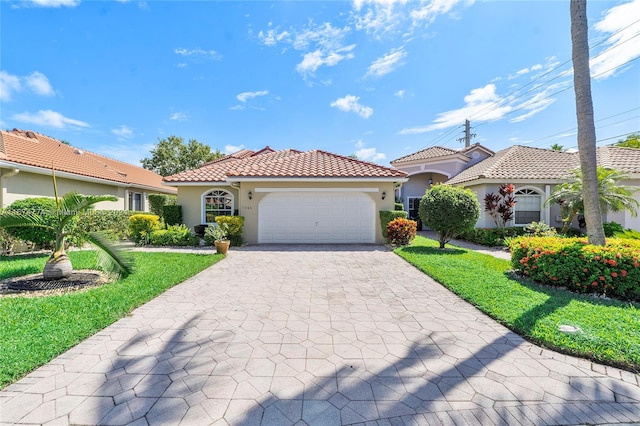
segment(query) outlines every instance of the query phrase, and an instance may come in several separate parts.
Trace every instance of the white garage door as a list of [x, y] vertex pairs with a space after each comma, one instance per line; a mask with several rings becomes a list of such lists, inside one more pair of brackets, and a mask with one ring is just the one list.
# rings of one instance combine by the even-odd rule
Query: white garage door
[[281, 193], [269, 193], [261, 200], [258, 207], [259, 225], [259, 243], [375, 243], [375, 203], [367, 194], [359, 192], [283, 192]]

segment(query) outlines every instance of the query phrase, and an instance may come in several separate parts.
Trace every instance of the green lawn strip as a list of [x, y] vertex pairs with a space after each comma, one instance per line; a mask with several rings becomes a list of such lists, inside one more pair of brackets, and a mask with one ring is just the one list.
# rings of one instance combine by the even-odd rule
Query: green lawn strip
[[[508, 272], [511, 268], [509, 261], [455, 247], [444, 251], [440, 250], [436, 241], [417, 236], [411, 246], [395, 249], [396, 253], [413, 265], [492, 317], [516, 332], [539, 344], [562, 352], [581, 356], [634, 371], [640, 371], [640, 304], [595, 298], [545, 286], [538, 285], [514, 278]], [[578, 326], [582, 332], [572, 334], [560, 332], [557, 327], [563, 324]]]
[[[222, 259], [222, 255], [210, 255], [171, 253], [152, 253], [134, 252], [136, 271], [125, 279], [86, 291], [54, 296], [34, 297], [13, 297], [0, 299], [0, 388], [4, 387], [126, 315], [137, 307]], [[0, 262], [0, 277], [17, 276], [24, 270], [41, 270], [48, 255], [28, 258], [13, 258], [3, 257]], [[74, 269], [95, 269], [95, 253], [91, 251], [69, 252]]]

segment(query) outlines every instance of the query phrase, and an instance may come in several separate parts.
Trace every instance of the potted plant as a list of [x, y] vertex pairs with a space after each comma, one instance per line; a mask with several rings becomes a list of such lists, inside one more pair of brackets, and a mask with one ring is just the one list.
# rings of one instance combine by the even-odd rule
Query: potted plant
[[228, 237], [229, 228], [228, 224], [224, 223], [222, 224], [213, 224], [208, 226], [205, 231], [205, 236], [213, 239], [216, 249], [218, 253], [226, 255], [230, 244]]

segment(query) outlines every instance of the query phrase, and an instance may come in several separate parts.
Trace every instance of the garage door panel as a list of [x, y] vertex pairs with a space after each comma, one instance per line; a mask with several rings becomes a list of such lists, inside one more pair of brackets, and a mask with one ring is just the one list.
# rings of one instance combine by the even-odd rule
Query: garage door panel
[[333, 192], [293, 192], [289, 193], [274, 193], [268, 194], [259, 202], [259, 243], [373, 243], [375, 239], [375, 203], [367, 194], [358, 192], [337, 193]]

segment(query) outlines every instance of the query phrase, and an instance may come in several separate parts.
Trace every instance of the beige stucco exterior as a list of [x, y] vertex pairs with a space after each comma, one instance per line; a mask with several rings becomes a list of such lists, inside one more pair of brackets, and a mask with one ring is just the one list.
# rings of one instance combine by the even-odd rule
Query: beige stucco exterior
[[[234, 210], [246, 219], [242, 236], [247, 244], [258, 244], [258, 236], [259, 206], [261, 200], [270, 193], [269, 189], [273, 188], [280, 191], [289, 189], [293, 192], [303, 192], [311, 188], [315, 190], [321, 189], [329, 191], [333, 189], [344, 191], [363, 192], [374, 201], [376, 210], [375, 219], [376, 243], [384, 243], [380, 225], [378, 210], [394, 210], [394, 182], [388, 181], [380, 182], [358, 179], [340, 181], [327, 179], [323, 181], [267, 180], [262, 180], [239, 182], [235, 186], [225, 185], [198, 185], [178, 186], [178, 204], [182, 206], [183, 218], [184, 223], [193, 230], [194, 225], [203, 224], [203, 196], [212, 190], [221, 189], [232, 193], [234, 201]], [[383, 191], [386, 199], [382, 200]], [[249, 200], [249, 191], [252, 195]]]
[[[73, 190], [84, 195], [113, 195], [119, 199], [115, 202], [104, 202], [96, 204], [95, 208], [99, 210], [129, 210], [128, 199], [130, 193], [136, 193], [141, 194], [142, 206], [141, 211], [149, 211], [148, 195], [161, 192], [150, 189], [100, 181], [96, 179], [91, 180], [83, 177], [74, 178], [68, 174], [58, 173], [56, 177], [57, 186], [59, 195], [62, 195]], [[22, 170], [15, 173], [16, 169], [4, 168], [0, 170], [0, 208], [5, 208], [18, 200], [37, 197], [54, 197], [54, 191], [51, 173], [34, 173]]]

